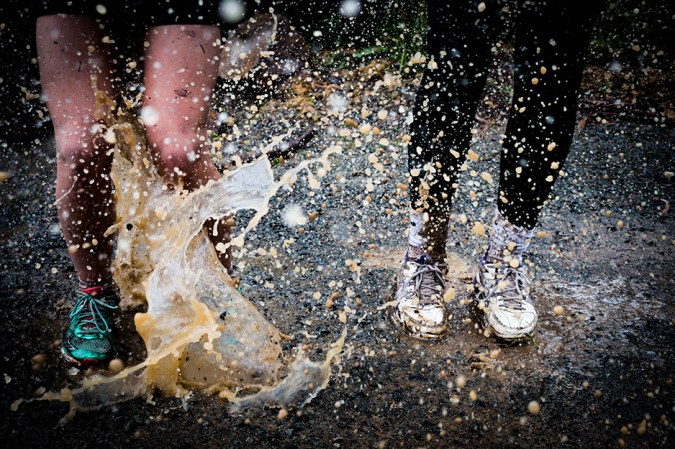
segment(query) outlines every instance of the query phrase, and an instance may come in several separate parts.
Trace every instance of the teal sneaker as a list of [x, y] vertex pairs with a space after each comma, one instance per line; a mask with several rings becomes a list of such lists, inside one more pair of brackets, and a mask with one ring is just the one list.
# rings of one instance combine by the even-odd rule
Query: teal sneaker
[[61, 351], [66, 361], [70, 364], [78, 366], [89, 366], [105, 362], [112, 358], [114, 351], [112, 326], [113, 320], [113, 312], [118, 309], [116, 295], [104, 287], [82, 288], [78, 293], [78, 299], [70, 314], [70, 320], [65, 332], [61, 347]]

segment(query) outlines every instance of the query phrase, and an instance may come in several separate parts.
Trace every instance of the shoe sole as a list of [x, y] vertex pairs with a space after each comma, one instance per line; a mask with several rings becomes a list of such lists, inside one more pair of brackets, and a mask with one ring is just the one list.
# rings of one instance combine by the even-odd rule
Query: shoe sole
[[519, 332], [515, 335], [511, 336], [506, 335], [506, 333], [497, 331], [496, 327], [489, 325], [487, 326], [496, 339], [506, 342], [511, 342], [516, 343], [526, 341], [532, 339], [532, 336], [536, 327], [537, 321], [535, 321], [533, 325], [529, 329]]
[[60, 352], [62, 357], [67, 364], [74, 367], [81, 368], [87, 368], [95, 366], [99, 366], [105, 364], [109, 360], [101, 360], [90, 358], [86, 358], [82, 360], [76, 359], [69, 354], [62, 348], [60, 348]]

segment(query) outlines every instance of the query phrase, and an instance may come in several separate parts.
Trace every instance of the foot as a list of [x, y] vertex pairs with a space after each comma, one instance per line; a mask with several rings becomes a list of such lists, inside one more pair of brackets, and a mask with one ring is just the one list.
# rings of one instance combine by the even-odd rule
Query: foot
[[482, 326], [486, 335], [513, 342], [528, 339], [534, 331], [538, 317], [530, 296], [531, 281], [523, 264], [522, 256], [529, 245], [532, 232], [509, 223], [498, 213], [492, 230], [489, 247], [482, 259], [478, 273], [474, 281], [474, 292], [471, 303], [472, 312]]
[[486, 336], [493, 336], [504, 341], [515, 342], [529, 338], [532, 334], [537, 323], [537, 314], [530, 297], [530, 288], [531, 282], [523, 263], [523, 255], [529, 246], [532, 238], [532, 230], [511, 223], [497, 211], [490, 235], [490, 243], [484, 255], [474, 282], [474, 293], [471, 303], [472, 312], [482, 326]]
[[110, 360], [114, 356], [113, 336], [112, 329], [113, 313], [117, 308], [117, 297], [110, 290], [103, 287], [82, 288], [78, 293], [78, 298], [70, 314], [70, 320], [65, 332], [61, 348], [64, 358], [69, 364], [77, 366], [85, 366], [96, 365]]
[[517, 341], [529, 338], [533, 332], [537, 322], [538, 316], [530, 297], [530, 288], [531, 282], [524, 268], [498, 262], [494, 263], [483, 261], [474, 282], [475, 289], [472, 303], [474, 315], [477, 316], [488, 336], [492, 336], [509, 341]]
[[448, 332], [448, 315], [443, 298], [445, 287], [443, 270], [432, 259], [427, 253], [415, 258], [410, 257], [407, 251], [398, 276], [395, 300], [397, 303], [392, 313], [392, 320], [410, 336], [424, 340], [433, 340], [442, 338]]

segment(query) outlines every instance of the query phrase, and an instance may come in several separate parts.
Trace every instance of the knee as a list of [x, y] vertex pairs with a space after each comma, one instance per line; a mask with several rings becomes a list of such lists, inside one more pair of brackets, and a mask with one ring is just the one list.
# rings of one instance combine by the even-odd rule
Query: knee
[[109, 153], [110, 146], [94, 129], [94, 133], [89, 130], [63, 130], [55, 134], [58, 165], [67, 167], [72, 170], [90, 170], [93, 172], [99, 172], [102, 170], [107, 170], [111, 162], [111, 156]]

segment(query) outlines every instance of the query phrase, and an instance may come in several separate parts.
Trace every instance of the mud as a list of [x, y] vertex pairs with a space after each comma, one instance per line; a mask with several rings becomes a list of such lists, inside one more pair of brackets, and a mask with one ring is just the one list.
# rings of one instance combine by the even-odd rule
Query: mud
[[[235, 252], [235, 274], [241, 278], [240, 290], [275, 327], [318, 357], [344, 328], [337, 314], [346, 309], [349, 330], [341, 361], [327, 387], [306, 406], [256, 407], [237, 414], [228, 410], [228, 401], [202, 391], [178, 399], [157, 394], [149, 400], [136, 399], [94, 412], [77, 414], [69, 424], [58, 425], [69, 407], [57, 402], [34, 402], [9, 410], [14, 400], [78, 385], [86, 374], [66, 367], [58, 357], [57, 343], [67, 319], [75, 278], [57, 224], [53, 203], [55, 160], [48, 126], [37, 128], [31, 139], [3, 150], [1, 167], [10, 177], [0, 184], [1, 352], [0, 428], [4, 447], [507, 447], [669, 447], [673, 444], [674, 306], [673, 214], [667, 211], [674, 194], [673, 122], [637, 104], [618, 114], [593, 100], [618, 94], [601, 89], [593, 67], [588, 70], [576, 139], [551, 203], [544, 210], [528, 260], [535, 275], [534, 291], [540, 316], [539, 330], [530, 343], [508, 348], [477, 333], [462, 304], [487, 237], [470, 232], [475, 222], [490, 223], [498, 187], [480, 178], [483, 171], [497, 179], [498, 137], [505, 124], [495, 105], [504, 104], [504, 94], [490, 89], [479, 113], [473, 149], [480, 158], [467, 164], [455, 202], [456, 219], [448, 248], [451, 266], [449, 281], [458, 294], [450, 304], [453, 330], [444, 341], [429, 344], [408, 338], [395, 330], [382, 306], [391, 299], [393, 281], [403, 249], [406, 211], [405, 136], [417, 77], [395, 77], [393, 67], [385, 62], [355, 61], [347, 70], [325, 67], [314, 79], [292, 85], [284, 95], [252, 108], [228, 111], [234, 120], [219, 133], [234, 152], [245, 151], [291, 129], [300, 134], [313, 122], [316, 136], [303, 151], [275, 163], [277, 174], [337, 143], [345, 150], [331, 157], [332, 171], [317, 179], [320, 189], [304, 178], [271, 201], [271, 211], [248, 236], [244, 248]], [[144, 344], [133, 328], [133, 315], [143, 308], [127, 310], [119, 316], [120, 355], [127, 367], [144, 359]], [[290, 204], [301, 206], [307, 217], [306, 225], [289, 226], [282, 211]], [[232, 154], [213, 152], [220, 167], [230, 166]]]

